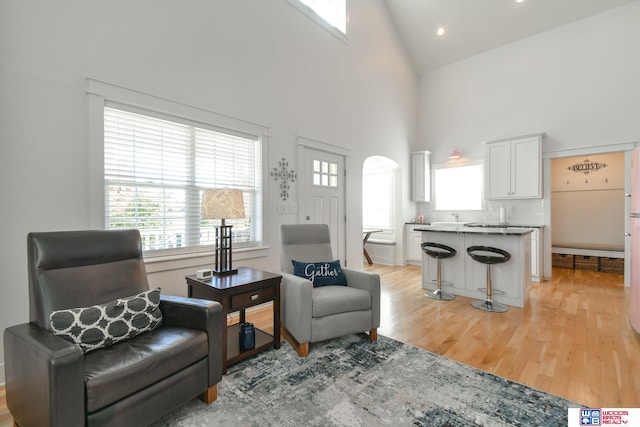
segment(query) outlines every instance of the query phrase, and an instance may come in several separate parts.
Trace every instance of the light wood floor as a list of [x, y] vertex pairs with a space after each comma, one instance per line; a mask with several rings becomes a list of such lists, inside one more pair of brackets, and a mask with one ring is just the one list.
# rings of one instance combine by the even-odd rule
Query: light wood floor
[[[628, 325], [627, 314], [629, 291], [622, 286], [622, 275], [560, 269], [553, 269], [553, 279], [545, 283], [534, 284], [529, 304], [523, 309], [511, 307], [507, 313], [486, 313], [471, 307], [469, 298], [459, 297], [449, 302], [431, 300], [423, 296], [420, 266], [395, 267], [379, 265], [365, 265], [365, 269], [380, 273], [382, 282], [381, 325], [378, 333], [501, 376], [591, 407], [606, 407], [619, 408], [640, 407], [640, 336]], [[250, 314], [250, 320], [263, 330], [272, 331], [271, 309], [267, 308]], [[6, 406], [4, 388], [0, 387], [0, 427], [13, 425]]]
[[375, 265], [370, 269], [380, 273], [382, 281], [382, 318], [379, 333], [472, 366], [591, 407], [640, 407], [640, 337], [629, 324], [627, 314], [629, 291], [624, 288], [622, 275], [563, 269], [553, 269], [553, 279], [546, 283], [534, 284], [530, 301], [524, 309], [512, 307], [507, 313], [487, 313], [470, 307], [471, 298], [459, 297], [449, 302], [431, 300], [423, 296], [419, 267], [395, 268]]

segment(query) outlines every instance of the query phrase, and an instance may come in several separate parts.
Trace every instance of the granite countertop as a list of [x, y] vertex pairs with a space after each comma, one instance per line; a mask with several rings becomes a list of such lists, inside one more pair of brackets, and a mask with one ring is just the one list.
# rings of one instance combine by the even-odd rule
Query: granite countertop
[[496, 223], [488, 222], [474, 222], [470, 223], [466, 223], [467, 226], [476, 227], [505, 228], [503, 227], [524, 228], [543, 228], [544, 224], [521, 223], [502, 223], [494, 222]]
[[[465, 222], [461, 221], [461, 223], [467, 226], [474, 227], [497, 228], [513, 227], [516, 228], [543, 228], [546, 226], [543, 224], [538, 224], [523, 222], [508, 223], [490, 222]], [[407, 221], [404, 225], [412, 225], [431, 226], [430, 222]]]
[[421, 224], [421, 226], [415, 228], [414, 231], [427, 232], [444, 232], [466, 234], [502, 235], [524, 236], [533, 232], [533, 228], [526, 228], [523, 226], [515, 226], [497, 227], [491, 226], [487, 227], [471, 226], [437, 226], [439, 225], [431, 226], [432, 225]]

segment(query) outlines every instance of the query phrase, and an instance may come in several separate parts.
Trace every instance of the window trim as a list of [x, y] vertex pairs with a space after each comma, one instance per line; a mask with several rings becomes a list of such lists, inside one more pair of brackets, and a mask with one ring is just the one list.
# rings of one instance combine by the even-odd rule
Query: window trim
[[345, 0], [346, 15], [345, 18], [345, 32], [343, 32], [329, 23], [311, 8], [303, 3], [299, 0], [283, 0], [292, 6], [297, 10], [308, 17], [334, 36], [347, 45], [349, 40], [347, 35], [349, 30], [350, 13], [349, 12], [349, 1]]
[[[86, 90], [89, 106], [89, 160], [88, 164], [89, 172], [88, 192], [90, 228], [105, 229], [104, 165], [104, 106], [115, 104], [183, 120], [197, 125], [197, 126], [242, 136], [247, 135], [261, 139], [262, 187], [262, 199], [255, 202], [262, 204], [262, 240], [258, 241], [256, 247], [247, 248], [242, 251], [263, 250], [266, 242], [271, 240], [269, 229], [266, 225], [269, 221], [269, 214], [266, 203], [268, 190], [268, 175], [267, 159], [269, 136], [269, 127], [234, 118], [165, 98], [130, 89], [88, 77]], [[212, 252], [211, 247], [203, 246], [200, 250], [196, 248], [180, 253], [186, 257], [198, 257]], [[177, 254], [158, 251], [158, 253], [145, 253], [145, 258], [160, 258], [175, 259]]]

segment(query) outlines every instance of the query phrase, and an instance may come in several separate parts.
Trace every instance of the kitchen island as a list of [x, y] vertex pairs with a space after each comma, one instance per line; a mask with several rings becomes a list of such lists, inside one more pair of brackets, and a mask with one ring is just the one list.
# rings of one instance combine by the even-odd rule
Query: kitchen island
[[[511, 260], [505, 263], [492, 265], [493, 300], [510, 306], [523, 307], [528, 302], [531, 283], [531, 237], [532, 229], [516, 227], [484, 227], [425, 225], [413, 229], [422, 233], [422, 241], [440, 243], [454, 248], [457, 252], [456, 256], [442, 261], [442, 281], [451, 282], [451, 286], [444, 286], [443, 290], [452, 294], [464, 296], [484, 301], [486, 294], [478, 288], [486, 288], [486, 265], [473, 260], [466, 252], [468, 247], [476, 245], [494, 247], [508, 251], [511, 255]], [[435, 281], [437, 273], [437, 261], [423, 253], [422, 258], [422, 289], [435, 289]], [[505, 292], [500, 296], [497, 291]]]

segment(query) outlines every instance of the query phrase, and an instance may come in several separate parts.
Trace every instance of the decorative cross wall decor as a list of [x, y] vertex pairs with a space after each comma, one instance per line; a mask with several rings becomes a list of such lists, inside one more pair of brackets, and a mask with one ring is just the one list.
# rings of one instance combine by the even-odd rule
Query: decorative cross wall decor
[[276, 181], [280, 180], [280, 195], [283, 200], [287, 200], [289, 196], [289, 191], [290, 187], [289, 182], [294, 182], [297, 178], [297, 174], [292, 170], [288, 169], [289, 165], [285, 158], [282, 158], [279, 162], [279, 168], [274, 167], [270, 174]]

